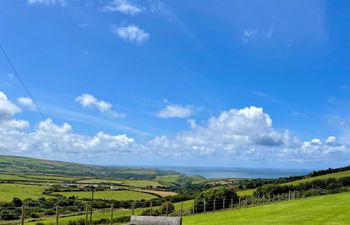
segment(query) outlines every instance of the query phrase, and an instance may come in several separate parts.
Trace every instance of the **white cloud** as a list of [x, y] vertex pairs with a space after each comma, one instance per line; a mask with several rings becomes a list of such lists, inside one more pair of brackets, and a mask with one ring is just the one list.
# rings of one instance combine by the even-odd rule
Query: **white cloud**
[[92, 95], [90, 94], [85, 93], [80, 96], [76, 97], [75, 101], [82, 105], [84, 107], [96, 107], [99, 111], [104, 112], [111, 109], [112, 105], [111, 103], [101, 100], [99, 100]]
[[194, 120], [190, 120], [191, 130], [179, 134], [174, 138], [170, 139], [165, 137], [156, 139], [150, 143], [153, 145], [158, 143], [162, 140], [166, 142], [166, 146], [176, 146], [180, 149], [197, 151], [201, 154], [212, 154], [219, 151], [225, 151], [231, 153], [239, 151], [243, 151], [249, 149], [253, 146], [276, 147], [281, 147], [285, 146], [292, 147], [299, 143], [298, 139], [290, 135], [289, 131], [277, 132], [272, 127], [272, 120], [269, 115], [263, 112], [263, 109], [252, 106], [241, 109], [233, 109], [223, 112], [217, 117], [210, 117], [206, 126], [200, 126], [196, 124]]
[[[324, 139], [316, 138], [309, 141], [301, 141], [287, 130], [274, 129], [271, 117], [261, 108], [253, 106], [240, 109], [230, 109], [208, 119], [205, 124], [197, 123], [192, 119], [188, 121], [191, 127], [187, 130], [170, 137], [161, 135], [143, 143], [138, 143], [135, 139], [124, 134], [113, 135], [100, 131], [93, 135], [77, 134], [69, 123], [64, 123], [60, 125], [56, 124], [50, 119], [41, 122], [30, 130], [23, 130], [30, 127], [29, 121], [14, 119], [14, 115], [21, 110], [10, 101], [4, 93], [0, 91], [0, 106], [1, 112], [4, 116], [0, 117], [0, 154], [15, 154], [38, 155], [61, 153], [65, 155], [69, 154], [83, 156], [115, 155], [124, 154], [149, 155], [163, 157], [176, 157], [189, 159], [193, 158], [223, 156], [233, 161], [296, 161], [301, 162], [342, 160], [350, 158], [350, 146], [346, 143], [340, 143], [334, 135]], [[101, 101], [91, 97], [89, 101], [82, 101], [87, 107], [91, 104], [96, 107], [95, 103]], [[110, 110], [112, 107], [102, 107], [103, 110]]]
[[274, 30], [272, 27], [267, 30], [256, 29], [244, 29], [242, 34], [241, 37], [242, 41], [245, 43], [249, 42], [249, 41], [261, 39], [266, 40], [271, 38], [274, 32]]
[[3, 120], [8, 118], [21, 111], [21, 109], [10, 101], [4, 93], [0, 91], [0, 120]]
[[334, 136], [329, 136], [326, 141], [326, 144], [332, 145], [332, 144], [336, 143], [336, 137]]
[[145, 10], [143, 8], [143, 7], [137, 5], [128, 0], [113, 0], [110, 4], [104, 7], [103, 10], [111, 12], [115, 12], [117, 11], [123, 13], [127, 15], [135, 15], [140, 13]]
[[168, 105], [163, 109], [157, 113], [157, 116], [161, 118], [185, 118], [189, 117], [195, 113], [195, 108], [192, 106], [186, 106], [171, 104], [169, 105]]
[[27, 3], [30, 5], [42, 5], [46, 6], [55, 5], [65, 6], [66, 5], [66, 1], [64, 0], [27, 0]]
[[118, 135], [112, 135], [101, 132], [99, 132], [94, 136], [81, 135], [74, 133], [71, 125], [65, 123], [60, 126], [53, 123], [51, 119], [47, 119], [47, 120], [40, 122], [36, 129], [32, 132], [22, 132], [17, 130], [3, 129], [0, 126], [0, 153], [17, 152], [42, 153], [65, 153], [88, 154], [93, 154], [118, 153], [127, 152], [134, 148], [130, 148], [134, 143], [134, 139], [128, 137], [124, 134]]
[[150, 34], [141, 29], [137, 26], [133, 24], [130, 25], [117, 27], [118, 26], [113, 26], [112, 31], [113, 33], [117, 35], [122, 39], [128, 41], [132, 43], [136, 43], [141, 44], [148, 40], [150, 36]]
[[95, 108], [99, 110], [100, 112], [105, 113], [113, 117], [122, 117], [120, 118], [127, 116], [123, 113], [119, 113], [112, 111], [112, 104], [108, 102], [101, 100], [98, 99], [92, 95], [87, 93], [84, 93], [80, 96], [76, 97], [75, 101], [79, 103], [80, 105], [84, 107]]
[[23, 108], [34, 111], [36, 110], [36, 107], [32, 99], [28, 97], [20, 97], [16, 99], [18, 100], [17, 101]]
[[22, 120], [11, 119], [9, 120], [5, 120], [1, 121], [0, 119], [0, 128], [7, 129], [25, 129], [30, 127], [30, 125], [28, 121]]

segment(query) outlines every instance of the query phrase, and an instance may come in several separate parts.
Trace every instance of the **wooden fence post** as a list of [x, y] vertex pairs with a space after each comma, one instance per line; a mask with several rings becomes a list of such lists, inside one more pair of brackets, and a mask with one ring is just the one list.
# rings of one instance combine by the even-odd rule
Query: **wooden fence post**
[[134, 210], [135, 202], [133, 200], [132, 205], [132, 215], [134, 215]]
[[111, 213], [110, 217], [111, 216], [110, 218], [111, 222], [110, 220], [110, 225], [113, 225], [113, 212], [114, 208], [114, 204], [112, 201], [110, 212]]
[[24, 211], [24, 207], [22, 204], [21, 213], [21, 225], [24, 225], [24, 219], [25, 215]]
[[181, 203], [180, 216], [181, 218], [183, 214], [183, 200]]
[[241, 197], [239, 197], [239, 200], [238, 205], [240, 209], [241, 206]]
[[56, 225], [60, 224], [59, 223], [59, 210], [58, 212], [59, 209], [57, 204], [56, 206]]
[[90, 209], [90, 223], [89, 221], [90, 225], [92, 225], [92, 220], [93, 208], [91, 204]]
[[233, 198], [231, 198], [230, 208], [233, 209]]
[[223, 198], [223, 209], [225, 209], [225, 200], [227, 199]]
[[153, 202], [151, 200], [150, 207], [150, 216], [152, 216], [152, 214]]
[[193, 201], [193, 205], [192, 212], [193, 216], [195, 213], [195, 201]]
[[214, 199], [213, 204], [213, 210], [215, 213], [216, 207], [216, 199]]
[[168, 202], [166, 202], [166, 216], [168, 216]]
[[85, 225], [88, 225], [88, 205], [86, 205], [86, 214], [85, 221]]
[[204, 199], [204, 214], [206, 211], [206, 201]]

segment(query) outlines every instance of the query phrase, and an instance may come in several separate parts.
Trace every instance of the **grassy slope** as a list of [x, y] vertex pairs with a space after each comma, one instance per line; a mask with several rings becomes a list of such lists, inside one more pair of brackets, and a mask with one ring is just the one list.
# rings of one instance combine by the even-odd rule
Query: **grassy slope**
[[0, 201], [12, 201], [13, 197], [17, 197], [21, 199], [24, 199], [28, 198], [37, 199], [41, 197], [43, 197], [41, 193], [48, 187], [42, 186], [32, 185], [12, 184], [1, 184], [0, 187]]
[[168, 175], [166, 176], [157, 176], [156, 179], [157, 181], [168, 182], [176, 182], [176, 180], [181, 176], [179, 175]]
[[45, 160], [32, 158], [13, 156], [0, 156], [0, 172], [5, 173], [16, 173], [39, 174], [55, 174], [75, 176], [83, 176], [106, 177], [129, 178], [141, 178], [146, 179], [155, 178], [156, 176], [169, 175], [180, 174], [173, 171], [163, 171], [158, 169], [138, 168], [107, 167], [65, 162]]
[[[94, 193], [94, 198], [97, 199], [104, 199], [125, 200], [141, 200], [143, 199], [148, 200], [152, 199], [157, 198], [155, 195], [143, 193], [142, 192], [130, 191], [123, 190], [119, 191], [98, 191]], [[83, 191], [79, 191], [81, 192], [61, 192], [57, 193], [68, 197], [73, 196], [75, 196], [79, 198], [91, 198], [91, 192]]]
[[350, 209], [350, 193], [342, 193], [338, 194], [313, 197], [285, 202], [275, 203], [270, 205], [254, 207], [231, 211], [230, 210], [226, 211], [189, 216], [184, 217], [183, 225], [199, 225], [203, 224], [208, 225], [224, 224], [229, 225], [269, 225], [273, 224], [290, 225], [341, 225], [350, 224], [350, 217], [349, 213]]
[[[333, 173], [312, 177], [306, 178], [299, 180], [291, 182], [280, 184], [283, 185], [297, 185], [301, 183], [310, 182], [314, 180], [326, 179], [330, 178], [334, 178], [338, 179], [338, 178], [350, 176], [350, 170], [346, 171], [345, 171]], [[241, 196], [246, 195], [251, 195], [254, 193], [255, 189], [246, 189], [248, 190], [238, 191], [237, 194]]]
[[301, 183], [310, 182], [314, 180], [326, 179], [330, 178], [334, 178], [338, 179], [338, 178], [350, 176], [350, 170], [346, 171], [344, 171], [335, 173], [327, 174], [314, 177], [311, 177], [295, 181], [287, 183], [284, 184], [289, 185], [297, 185]]

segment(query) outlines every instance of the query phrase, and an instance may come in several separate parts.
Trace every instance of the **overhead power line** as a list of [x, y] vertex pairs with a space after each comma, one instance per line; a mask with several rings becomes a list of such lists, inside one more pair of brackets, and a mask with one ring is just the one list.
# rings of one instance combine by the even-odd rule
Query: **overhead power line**
[[[47, 118], [36, 101], [31, 93], [25, 84], [23, 80], [17, 71], [14, 65], [10, 59], [7, 53], [1, 44], [0, 43], [0, 48], [6, 60], [14, 74], [20, 83], [22, 87], [23, 87], [27, 94], [31, 99], [36, 108], [40, 115], [43, 120], [45, 121]], [[56, 133], [54, 128], [52, 127], [50, 123], [47, 123], [50, 130], [53, 135], [56, 136], [55, 133]]]

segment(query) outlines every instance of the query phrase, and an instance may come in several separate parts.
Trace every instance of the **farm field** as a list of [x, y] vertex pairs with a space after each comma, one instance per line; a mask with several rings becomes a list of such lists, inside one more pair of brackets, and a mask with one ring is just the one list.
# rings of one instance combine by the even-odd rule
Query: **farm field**
[[155, 180], [157, 181], [166, 182], [170, 182], [168, 183], [172, 182], [176, 182], [176, 180], [181, 176], [177, 175], [170, 175], [166, 176], [157, 176]]
[[158, 195], [162, 197], [173, 196], [177, 195], [177, 193], [176, 192], [164, 191], [153, 190], [143, 189], [135, 189], [133, 190], [140, 191], [144, 192]]
[[21, 176], [10, 174], [0, 174], [0, 180], [16, 181], [21, 180], [21, 181], [28, 180], [28, 178]]
[[[118, 190], [120, 191], [98, 191], [94, 192], [94, 198], [97, 199], [103, 199], [124, 200], [143, 200], [141, 199], [148, 200], [156, 198], [157, 198], [157, 196], [150, 194], [140, 192], [123, 190]], [[57, 192], [57, 194], [59, 194], [63, 195], [67, 197], [74, 196], [80, 198], [80, 199], [85, 198], [91, 198], [92, 194], [88, 191], [78, 191], [76, 192]]]
[[293, 200], [287, 202], [273, 203], [273, 204], [242, 209], [230, 211], [230, 210], [213, 213], [201, 214], [193, 216], [185, 216], [183, 220], [183, 225], [199, 225], [203, 224], [208, 225], [226, 224], [243, 225], [269, 225], [273, 224], [294, 225], [318, 225], [322, 224], [326, 225], [348, 225], [350, 220], [350, 216], [348, 212], [350, 211], [350, 193], [339, 193], [341, 194], [336, 194]]
[[123, 182], [119, 180], [107, 179], [83, 179], [85, 180], [81, 180], [77, 181], [77, 183], [90, 184], [100, 184], [104, 183], [113, 184], [122, 184]]
[[13, 184], [0, 184], [0, 201], [11, 201], [15, 197], [22, 199], [22, 200], [28, 198], [37, 199], [41, 197], [43, 197], [42, 192], [48, 187], [44, 186], [33, 185]]
[[142, 188], [144, 187], [151, 186], [153, 187], [162, 186], [159, 182], [151, 180], [140, 180], [128, 179], [125, 179], [121, 180], [123, 185], [127, 185], [129, 186]]

